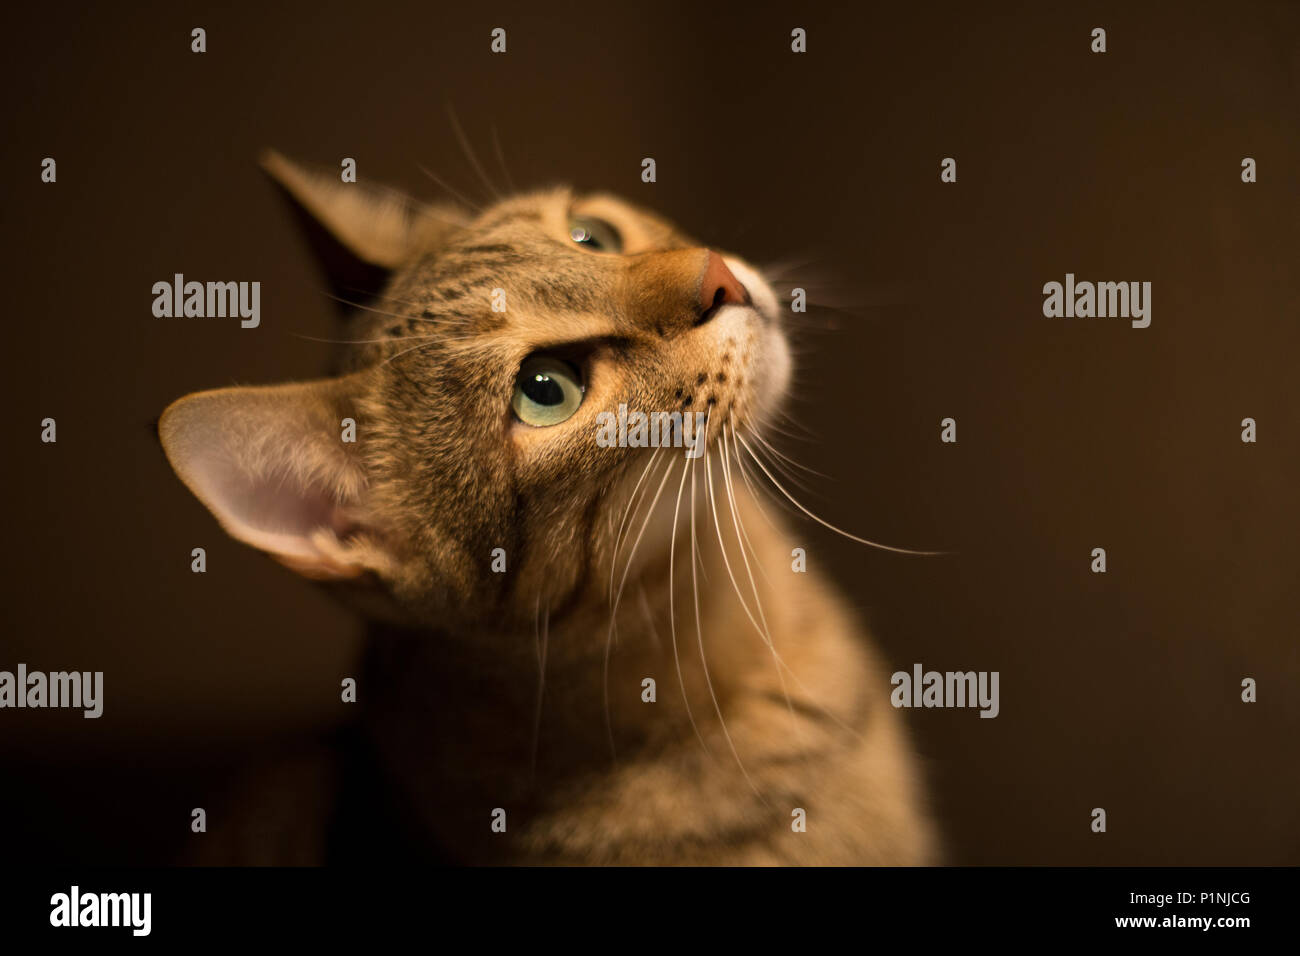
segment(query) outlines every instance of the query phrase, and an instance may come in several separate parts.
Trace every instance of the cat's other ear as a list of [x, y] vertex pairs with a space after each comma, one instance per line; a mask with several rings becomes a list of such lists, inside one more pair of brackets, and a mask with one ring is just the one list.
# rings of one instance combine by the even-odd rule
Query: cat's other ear
[[358, 420], [355, 402], [360, 383], [355, 376], [267, 387], [236, 387], [194, 393], [169, 405], [159, 421], [159, 436], [167, 457], [180, 478], [234, 538], [258, 548], [307, 577], [318, 579], [347, 579], [385, 567], [386, 557], [380, 537], [367, 527], [364, 511], [365, 478], [355, 442], [346, 442], [344, 419]]
[[287, 198], [337, 297], [352, 300], [368, 300], [379, 292], [391, 272], [419, 252], [437, 248], [449, 234], [468, 223], [468, 217], [455, 207], [420, 203], [397, 190], [364, 182], [343, 182], [340, 169], [311, 168], [293, 162], [270, 149], [261, 157], [261, 165]]

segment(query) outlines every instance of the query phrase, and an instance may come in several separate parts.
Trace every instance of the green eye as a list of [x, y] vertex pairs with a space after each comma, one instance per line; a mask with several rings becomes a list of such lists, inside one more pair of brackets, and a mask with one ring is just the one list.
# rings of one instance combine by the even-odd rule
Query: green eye
[[576, 412], [582, 401], [584, 388], [578, 371], [568, 363], [552, 356], [536, 355], [525, 360], [516, 379], [512, 400], [512, 407], [517, 417], [526, 424], [541, 427], [555, 425], [567, 420]]
[[592, 217], [574, 217], [569, 223], [569, 236], [575, 243], [597, 251], [613, 253], [621, 253], [623, 248], [622, 239], [617, 229], [606, 221]]

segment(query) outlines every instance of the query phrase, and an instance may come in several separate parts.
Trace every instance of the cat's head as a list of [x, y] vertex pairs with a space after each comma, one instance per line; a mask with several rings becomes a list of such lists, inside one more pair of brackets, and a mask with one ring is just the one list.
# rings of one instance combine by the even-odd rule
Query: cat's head
[[[617, 199], [556, 189], [514, 196], [472, 215], [302, 169], [272, 154], [266, 167], [316, 227], [314, 234], [340, 288], [379, 292], [348, 320], [344, 375], [319, 381], [196, 392], [170, 405], [159, 422], [162, 444], [176, 472], [230, 534], [312, 578], [352, 582], [382, 593], [385, 612], [413, 622], [532, 621], [539, 601], [552, 609], [603, 592], [630, 492], [641, 477], [674, 495], [689, 470], [706, 466], [689, 447], [619, 447], [620, 405], [634, 413], [700, 413], [710, 449], [756, 427], [781, 403], [790, 377], [790, 358], [774, 294], [755, 269], [687, 237], [669, 222]], [[666, 434], [675, 435], [671, 418], [659, 418]]]

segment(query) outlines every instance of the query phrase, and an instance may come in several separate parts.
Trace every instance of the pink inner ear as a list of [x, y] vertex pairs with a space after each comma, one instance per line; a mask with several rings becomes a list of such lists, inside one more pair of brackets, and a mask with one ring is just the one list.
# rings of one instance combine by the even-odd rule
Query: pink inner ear
[[358, 530], [351, 520], [363, 482], [334, 431], [344, 412], [342, 395], [353, 384], [346, 378], [275, 386], [220, 389], [188, 396], [170, 405], [159, 421], [159, 433], [166, 453], [177, 473], [233, 537], [268, 553], [308, 576], [328, 578], [350, 577], [362, 572], [360, 551], [340, 540]]
[[311, 543], [310, 536], [319, 529], [326, 529], [337, 535], [349, 525], [342, 510], [330, 494], [319, 486], [306, 485], [286, 469], [277, 474], [253, 477], [226, 458], [215, 454], [202, 456], [194, 462], [190, 475], [199, 493], [231, 535], [263, 550], [290, 557], [305, 558], [320, 557], [320, 551]]

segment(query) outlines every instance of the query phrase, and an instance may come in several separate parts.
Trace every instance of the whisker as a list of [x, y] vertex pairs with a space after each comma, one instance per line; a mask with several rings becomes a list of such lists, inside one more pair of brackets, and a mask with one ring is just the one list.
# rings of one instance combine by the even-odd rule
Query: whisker
[[[801, 723], [797, 717], [786, 684], [783, 668], [789, 669], [775, 647], [775, 642], [762, 610], [761, 598], [746, 553], [746, 545], [752, 553], [761, 573], [771, 583], [759, 559], [757, 551], [750, 542], [739, 513], [730, 472], [726, 422], [722, 434], [724, 446], [723, 464], [725, 484], [742, 556], [760, 617], [766, 630], [766, 644], [772, 656], [775, 670], [795, 736], [802, 741], [804, 737]], [[806, 762], [810, 761], [812, 756], [805, 747], [802, 754]], [[731, 429], [734, 436], [734, 424]]]
[[616, 615], [619, 601], [624, 590], [630, 570], [638, 548], [651, 519], [664, 487], [673, 469], [674, 457], [668, 457], [669, 465], [666, 469], [653, 498], [650, 503], [627, 558], [614, 602], [614, 610], [611, 616], [611, 624]]
[[693, 459], [688, 459], [683, 470], [674, 508], [669, 557], [669, 593], [670, 629], [674, 661], [687, 717], [705, 752], [712, 756], [712, 752], [699, 729], [692, 712], [684, 680], [678, 648], [676, 629], [676, 617], [674, 597], [675, 589], [675, 548], [678, 525], [678, 519], [684, 486], [688, 473], [692, 479], [692, 493], [694, 488], [694, 478]]
[[[818, 437], [817, 434], [795, 418], [784, 408], [778, 407], [775, 412], [786, 422], [800, 432], [802, 432], [802, 440], [816, 441]], [[790, 437], [798, 437], [793, 435]]]
[[537, 640], [537, 656], [539, 671], [536, 706], [534, 717], [531, 759], [531, 775], [535, 780], [543, 704], [549, 637], [549, 602], [544, 616], [540, 637], [537, 633], [537, 608], [540, 604], [540, 591], [535, 608], [535, 636]]
[[[698, 581], [696, 575], [696, 567], [698, 556], [698, 539], [695, 526], [696, 507], [695, 496], [695, 483], [692, 479], [691, 492], [691, 525], [692, 557], [691, 568], [697, 639], [704, 679], [724, 738], [744, 778], [754, 792], [766, 803], [767, 799], [752, 780], [739, 755], [725, 722], [709, 672], [702, 634]], [[708, 435], [708, 419], [706, 419], [705, 434]]]
[[[373, 300], [392, 302], [418, 310], [417, 312], [403, 313], [386, 312], [357, 302], [339, 297], [323, 290], [317, 290], [322, 294], [355, 308], [400, 318], [405, 318], [440, 324], [464, 324], [469, 321], [467, 317], [447, 315], [433, 311], [429, 302], [422, 303], [404, 299], [385, 293], [379, 293], [372, 296]], [[368, 295], [367, 291], [349, 287], [339, 287], [361, 295]]]
[[[728, 445], [727, 430], [725, 426], [722, 434], [724, 449], [722, 460], [724, 472], [724, 477], [733, 519], [741, 545], [742, 557], [745, 557], [745, 545], [753, 553], [760, 572], [768, 582], [772, 583], [758, 559], [757, 551], [751, 543], [740, 518], [730, 468], [730, 459], [734, 449], [734, 440]], [[758, 594], [748, 560], [745, 564], [761, 615], [761, 603], [758, 599]], [[734, 452], [737, 461], [739, 461], [738, 452]], [[770, 642], [771, 636], [769, 627], [768, 636]], [[730, 428], [734, 435], [734, 424]], [[764, 616], [764, 623], [766, 628], [766, 621]]]
[[766, 448], [778, 459], [785, 462], [791, 466], [822, 478], [829, 478], [830, 476], [809, 467], [793, 459], [786, 455], [770, 442], [759, 431], [751, 431], [751, 435], [758, 443]]
[[[836, 714], [818, 702], [816, 693], [810, 690], [777, 651], [773, 643], [769, 646], [778, 669], [778, 679], [793, 720], [794, 718], [793, 705], [786, 686], [784, 674], [788, 674], [795, 684], [805, 695], [803, 706], [820, 712], [828, 717], [843, 730], [858, 739], [865, 739], [860, 730], [845, 722]], [[744, 460], [740, 453], [739, 446], [732, 444], [736, 449], [736, 460], [744, 475]], [[755, 561], [759, 566], [760, 572], [767, 576], [758, 558], [757, 550], [751, 546]], [[748, 534], [743, 534], [743, 523], [741, 523], [742, 537], [748, 542]], [[739, 437], [733, 424], [732, 431], [733, 438]]]
[[660, 649], [661, 643], [653, 612], [651, 608], [644, 584], [640, 583], [638, 587], [638, 603], [646, 620], [650, 634], [652, 642], [656, 650]]
[[337, 302], [355, 309], [383, 316], [404, 320], [433, 321], [430, 317], [414, 313], [398, 313], [379, 309], [350, 300], [324, 290], [317, 289], [320, 294]]
[[742, 593], [731, 566], [723, 538], [718, 518], [714, 493], [710, 457], [707, 447], [704, 455], [707, 479], [706, 484], [708, 492], [710, 506], [724, 564], [736, 594], [744, 611], [764, 642], [770, 644], [770, 635], [767, 634], [765, 625], [761, 626], [750, 610], [748, 603]]
[[422, 164], [417, 163], [417, 167], [427, 176], [442, 188], [455, 197], [461, 202], [477, 212], [481, 212], [483, 208], [482, 204], [473, 201], [449, 185], [429, 169]]
[[760, 271], [772, 283], [782, 283], [790, 280], [791, 273], [817, 264], [822, 261], [823, 257], [805, 254], [798, 258], [790, 258], [782, 260], [775, 260], [761, 266]]
[[516, 193], [517, 189], [508, 170], [498, 136], [496, 126], [491, 126], [491, 134], [497, 159], [500, 166], [510, 193]]
[[779, 483], [754, 452], [742, 435], [737, 433], [736, 437], [751, 455], [756, 463], [776, 488], [793, 504], [806, 515], [825, 527], [849, 539], [884, 551], [921, 556], [934, 556], [951, 554], [950, 552], [909, 549], [881, 544], [849, 533], [826, 521], [802, 505]]
[[629, 519], [635, 511], [637, 499], [637, 494], [652, 468], [660, 460], [660, 449], [655, 449], [628, 497], [627, 503], [616, 535], [610, 561], [610, 574], [608, 591], [609, 601], [613, 605], [614, 581], [616, 576], [617, 560]]
[[305, 340], [328, 344], [341, 345], [357, 345], [391, 343], [397, 341], [407, 341], [415, 339], [424, 340], [436, 340], [443, 337], [438, 335], [414, 336], [403, 336], [399, 338], [388, 336], [375, 339], [366, 339], [362, 340], [356, 339], [344, 340], [323, 338], [297, 333], [289, 333], [295, 337]]
[[[767, 419], [763, 424], [763, 430], [774, 432], [782, 437], [797, 441], [812, 443], [818, 441], [818, 437], [800, 426], [801, 431], [796, 431], [782, 424], [780, 420]], [[796, 421], [789, 417], [788, 413], [782, 412], [782, 417], [786, 423], [793, 423]]]
[[420, 338], [426, 340], [420, 344], [400, 351], [379, 363], [379, 367], [385, 366], [393, 362], [397, 359], [407, 354], [431, 347], [432, 345], [437, 344], [443, 340], [443, 336], [421, 336]]
[[755, 450], [755, 454], [764, 456], [775, 469], [792, 484], [808, 494], [816, 494], [802, 475], [797, 474], [790, 466], [780, 459], [772, 455], [768, 448], [759, 445]]
[[[759, 512], [770, 527], [776, 530], [781, 530], [761, 505], [761, 498], [758, 493], [759, 488], [773, 501], [779, 506], [794, 513], [787, 502], [777, 497], [773, 491], [760, 483], [755, 488], [756, 478], [752, 483], [748, 471], [748, 467], [740, 451], [738, 443], [732, 442], [735, 449], [737, 464], [750, 496], [757, 503]], [[733, 436], [735, 431], [733, 426]]]
[[485, 170], [471, 146], [449, 101], [446, 108], [455, 133], [464, 152], [486, 187], [493, 197], [500, 201], [503, 197], [488, 177]]
[[616, 632], [618, 609], [630, 569], [640, 543], [653, 514], [663, 489], [672, 470], [672, 457], [660, 483], [630, 550], [613, 604], [610, 616], [610, 624], [606, 643], [603, 670], [603, 694], [606, 726], [612, 757], [616, 758], [616, 752], [609, 701], [609, 676], [610, 660]]

